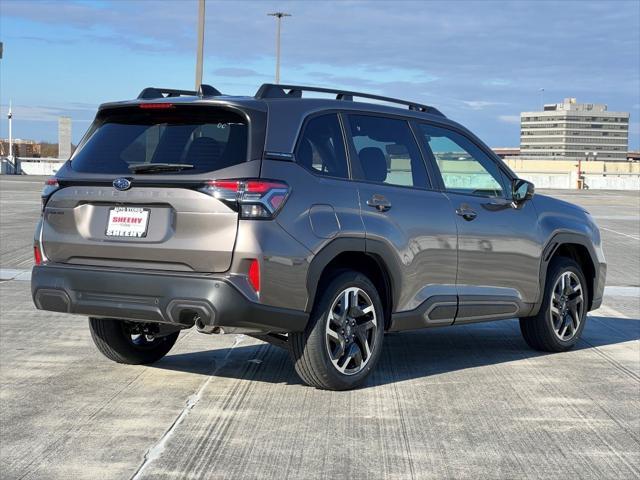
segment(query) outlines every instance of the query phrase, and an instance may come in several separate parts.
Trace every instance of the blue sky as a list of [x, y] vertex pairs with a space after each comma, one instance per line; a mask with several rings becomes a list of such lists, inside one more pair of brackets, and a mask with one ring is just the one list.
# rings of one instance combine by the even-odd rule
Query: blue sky
[[[540, 88], [544, 88], [544, 102], [555, 102], [571, 95], [586, 103], [607, 103], [610, 110], [631, 112], [630, 148], [640, 149], [640, 1], [479, 1], [313, 1], [207, 1], [204, 80], [228, 94], [253, 94], [261, 83], [273, 80], [275, 20], [265, 13], [282, 9], [294, 15], [283, 22], [281, 81], [368, 91], [432, 104], [452, 118], [468, 126], [491, 146], [517, 146], [519, 142], [519, 112], [537, 109], [541, 103]], [[147, 85], [192, 89], [194, 84], [197, 0], [32, 1], [24, 0], [1, 0], [0, 5], [0, 38], [4, 43], [4, 57], [0, 62], [0, 137], [7, 137], [6, 111], [10, 98], [13, 102], [15, 137], [57, 141], [57, 116], [71, 115], [75, 142], [85, 132], [99, 103], [135, 97]]]

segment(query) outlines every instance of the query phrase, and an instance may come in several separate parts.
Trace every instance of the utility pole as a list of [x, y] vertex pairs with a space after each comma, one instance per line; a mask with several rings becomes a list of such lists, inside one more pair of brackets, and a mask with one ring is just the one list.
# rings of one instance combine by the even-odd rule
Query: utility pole
[[195, 90], [197, 91], [202, 83], [203, 69], [203, 58], [204, 38], [205, 16], [205, 0], [199, 0], [198, 19], [197, 48], [196, 74], [195, 75]]
[[277, 18], [276, 46], [276, 58], [275, 81], [276, 84], [280, 83], [280, 65], [281, 49], [280, 45], [281, 33], [281, 21], [283, 17], [289, 17], [292, 15], [284, 12], [275, 12], [273, 13], [268, 13], [267, 16], [272, 16]]
[[11, 163], [13, 163], [13, 147], [12, 126], [12, 116], [13, 118], [12, 109], [12, 103], [10, 99], [9, 111], [7, 117], [8, 117], [9, 141], [9, 153], [8, 158]]

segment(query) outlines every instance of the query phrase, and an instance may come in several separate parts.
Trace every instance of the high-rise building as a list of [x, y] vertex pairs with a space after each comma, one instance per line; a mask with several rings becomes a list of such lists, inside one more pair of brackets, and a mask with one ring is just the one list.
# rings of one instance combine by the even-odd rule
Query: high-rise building
[[59, 117], [58, 126], [58, 158], [66, 160], [70, 158], [72, 151], [71, 153], [72, 142], [71, 131], [72, 125], [71, 118], [63, 116]]
[[541, 112], [521, 112], [521, 135], [520, 156], [529, 158], [578, 159], [619, 160], [626, 161], [628, 142], [629, 112], [609, 112], [606, 104], [578, 104], [575, 98], [565, 98], [561, 104], [545, 104]]

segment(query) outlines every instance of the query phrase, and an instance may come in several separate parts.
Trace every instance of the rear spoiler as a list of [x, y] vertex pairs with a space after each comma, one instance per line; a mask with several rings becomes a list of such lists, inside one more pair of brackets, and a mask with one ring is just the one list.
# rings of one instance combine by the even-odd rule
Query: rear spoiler
[[222, 94], [218, 89], [206, 84], [201, 84], [198, 89], [198, 91], [183, 90], [162, 88], [152, 87], [148, 87], [142, 90], [136, 99], [145, 100], [168, 98], [173, 98], [181, 96], [195, 96], [204, 97], [221, 96]]

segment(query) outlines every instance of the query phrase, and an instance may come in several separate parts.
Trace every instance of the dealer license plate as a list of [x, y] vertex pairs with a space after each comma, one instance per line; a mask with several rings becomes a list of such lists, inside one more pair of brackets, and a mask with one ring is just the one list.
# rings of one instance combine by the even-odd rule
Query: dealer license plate
[[114, 207], [109, 209], [109, 215], [106, 232], [106, 236], [121, 237], [134, 237], [141, 238], [146, 237], [148, 225], [150, 210], [145, 208], [133, 207]]

